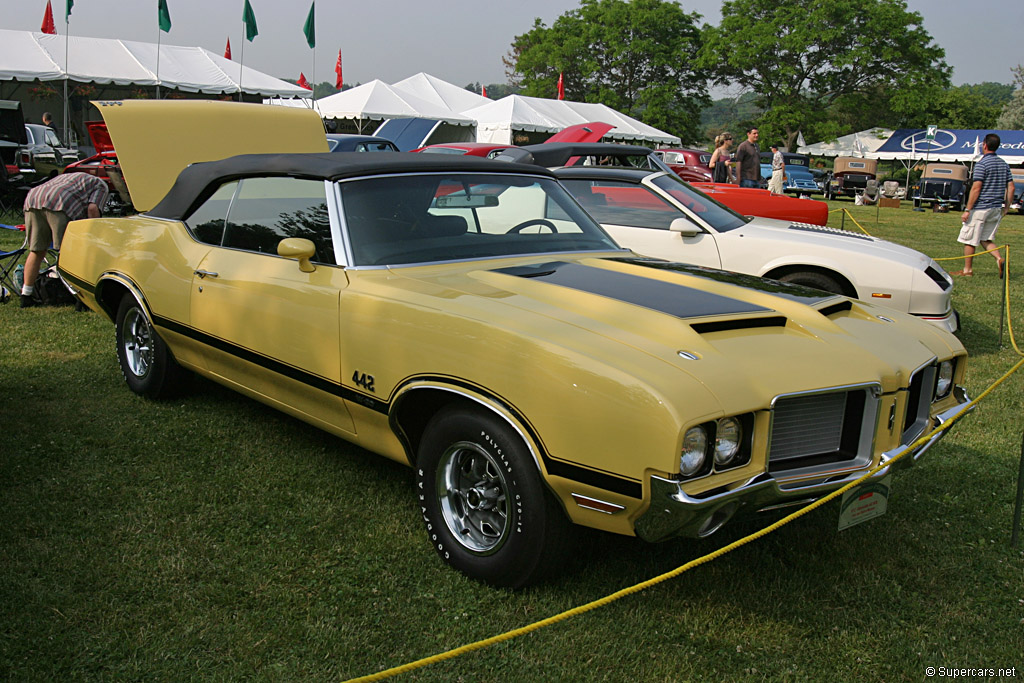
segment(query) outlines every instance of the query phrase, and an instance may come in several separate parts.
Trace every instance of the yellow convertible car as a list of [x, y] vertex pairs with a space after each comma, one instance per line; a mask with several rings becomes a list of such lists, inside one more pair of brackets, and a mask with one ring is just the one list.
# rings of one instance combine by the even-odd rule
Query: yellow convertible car
[[929, 428], [965, 409], [965, 352], [956, 337], [901, 312], [799, 286], [638, 256], [617, 246], [546, 169], [474, 158], [411, 154], [327, 154], [320, 120], [309, 110], [211, 102], [99, 102], [140, 216], [72, 222], [61, 247], [59, 270], [87, 306], [114, 321], [117, 353], [129, 389], [154, 398], [176, 389], [187, 372], [196, 372], [415, 470], [415, 486], [430, 543], [445, 561], [472, 577], [497, 585], [521, 586], [556, 568], [575, 524], [653, 540], [712, 534], [735, 515], [819, 498], [903, 450]]

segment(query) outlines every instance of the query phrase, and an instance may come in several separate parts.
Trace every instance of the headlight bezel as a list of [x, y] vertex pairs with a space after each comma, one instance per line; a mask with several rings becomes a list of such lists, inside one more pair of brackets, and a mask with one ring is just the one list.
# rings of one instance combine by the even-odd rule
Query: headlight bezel
[[947, 397], [951, 394], [955, 385], [956, 357], [945, 361], [941, 361], [936, 369], [935, 384], [933, 395], [933, 402], [941, 400]]
[[[689, 481], [712, 474], [740, 468], [750, 462], [754, 419], [753, 413], [725, 416], [718, 419], [687, 427], [682, 436], [678, 458], [678, 475], [681, 480]], [[735, 448], [731, 448], [732, 454], [727, 460], [720, 457], [718, 447], [720, 430], [725, 432], [736, 431]], [[688, 436], [695, 440], [697, 431], [704, 436], [703, 443], [698, 444], [704, 448], [700, 457], [690, 453], [686, 468], [683, 467], [688, 450], [692, 452], [697, 444], [694, 440], [688, 443]]]

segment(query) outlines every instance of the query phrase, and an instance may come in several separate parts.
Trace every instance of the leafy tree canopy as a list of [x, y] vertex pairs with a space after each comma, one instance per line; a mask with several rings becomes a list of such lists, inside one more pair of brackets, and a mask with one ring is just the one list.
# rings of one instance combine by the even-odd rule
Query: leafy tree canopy
[[522, 95], [556, 98], [558, 77], [562, 73], [566, 99], [587, 102], [599, 102], [687, 140], [699, 138], [699, 115], [702, 108], [711, 103], [706, 91], [707, 71], [693, 66], [701, 46], [701, 31], [696, 24], [701, 15], [685, 13], [677, 3], [663, 0], [581, 0], [580, 7], [563, 14], [549, 28], [538, 18], [530, 31], [515, 38], [505, 62], [510, 82], [522, 87]]
[[1024, 129], [1024, 66], [1019, 65], [1012, 70], [1015, 75], [1015, 84], [1018, 88], [1013, 94], [1011, 99], [1007, 102], [997, 120], [997, 127], [1001, 129]]
[[714, 71], [716, 83], [737, 84], [756, 94], [756, 103], [764, 110], [759, 121], [764, 143], [777, 138], [792, 149], [799, 131], [809, 140], [836, 136], [844, 120], [853, 120], [865, 111], [886, 112], [895, 117], [920, 112], [929, 100], [949, 87], [950, 69], [943, 60], [945, 52], [931, 41], [918, 13], [908, 11], [904, 0], [787, 0], [725, 0], [719, 27], [707, 26], [699, 65]]

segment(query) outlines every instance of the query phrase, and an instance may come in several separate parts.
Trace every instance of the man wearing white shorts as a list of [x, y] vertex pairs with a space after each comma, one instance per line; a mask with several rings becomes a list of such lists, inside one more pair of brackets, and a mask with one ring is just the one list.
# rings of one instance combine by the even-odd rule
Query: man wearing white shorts
[[985, 137], [982, 159], [977, 163], [972, 177], [973, 181], [965, 208], [961, 216], [963, 225], [957, 240], [964, 245], [964, 268], [952, 275], [973, 276], [973, 257], [979, 245], [992, 254], [997, 263], [998, 274], [1001, 279], [1004, 273], [1004, 260], [999, 253], [993, 240], [1002, 218], [1008, 211], [1013, 198], [1014, 186], [1008, 164], [995, 154], [1001, 143], [998, 135], [991, 133]]

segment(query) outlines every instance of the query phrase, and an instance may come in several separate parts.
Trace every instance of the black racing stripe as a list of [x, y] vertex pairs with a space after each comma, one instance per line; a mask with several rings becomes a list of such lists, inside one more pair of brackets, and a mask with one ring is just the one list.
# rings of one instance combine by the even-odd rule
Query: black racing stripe
[[499, 404], [517, 419], [520, 424], [525, 428], [533, 442], [537, 445], [541, 459], [549, 474], [637, 499], [641, 499], [643, 495], [642, 484], [637, 481], [608, 473], [585, 468], [575, 464], [553, 459], [547, 452], [538, 433], [529, 421], [511, 403], [484, 387], [453, 376], [415, 376], [403, 381], [392, 394], [397, 394], [402, 387], [412, 382], [433, 381], [466, 389], [487, 397]]
[[520, 277], [542, 279], [546, 282], [599, 295], [661, 312], [683, 319], [721, 315], [763, 313], [771, 310], [751, 303], [702, 291], [694, 288], [640, 276], [566, 262], [549, 262], [540, 264], [499, 269], [492, 271]]
[[58, 272], [63, 279], [74, 288], [88, 293], [91, 295], [95, 295], [95, 286], [65, 271], [58, 266]]
[[680, 273], [692, 276], [735, 285], [745, 288], [774, 295], [811, 306], [836, 298], [841, 295], [825, 294], [818, 290], [801, 285], [763, 278], [752, 275], [645, 257], [617, 257], [607, 259], [628, 264]]
[[358, 404], [380, 413], [387, 415], [389, 411], [387, 402], [366, 395], [320, 376], [276, 360], [170, 319], [159, 316], [153, 316], [154, 325], [171, 331], [271, 371], [319, 390]]

